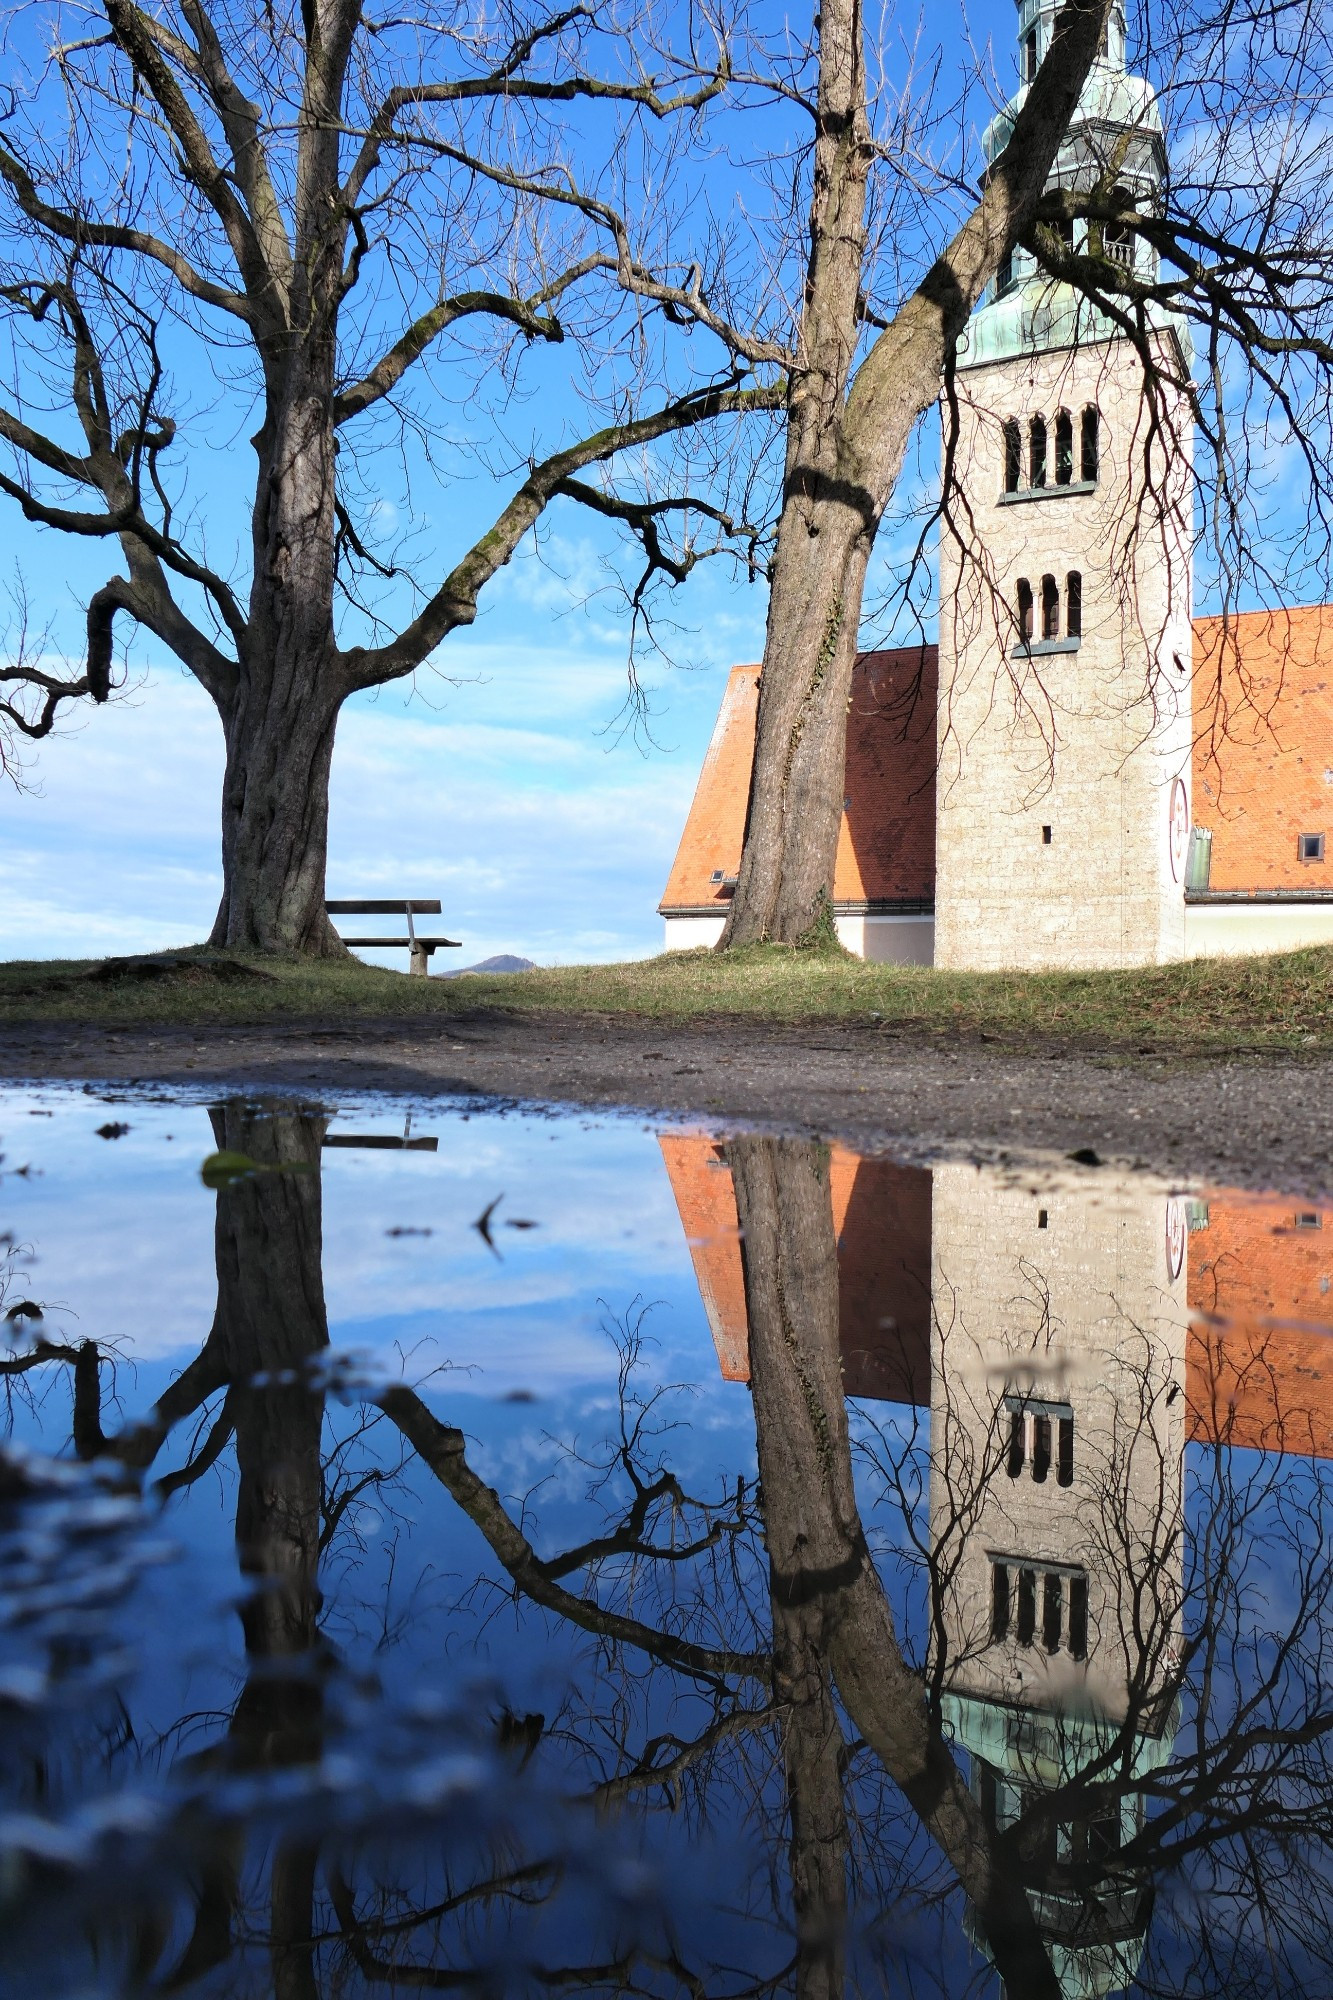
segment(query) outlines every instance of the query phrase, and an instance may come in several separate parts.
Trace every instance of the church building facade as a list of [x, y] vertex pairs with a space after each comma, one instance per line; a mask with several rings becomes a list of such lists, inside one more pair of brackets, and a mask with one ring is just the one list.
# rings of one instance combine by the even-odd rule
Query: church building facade
[[[944, 417], [952, 479], [941, 540], [939, 643], [861, 656], [849, 708], [844, 812], [833, 892], [841, 941], [866, 958], [974, 969], [1114, 967], [1333, 940], [1333, 712], [1333, 607], [1195, 620], [1191, 600], [1194, 496], [1187, 383], [1192, 357], [1187, 326], [1159, 311], [1148, 328], [1157, 364], [1149, 391], [1137, 350], [1103, 315], [1017, 250], [969, 325]], [[716, 943], [739, 866], [749, 796], [759, 669], [734, 668], [661, 906], [668, 949]], [[1166, 158], [1152, 89], [1125, 71], [1123, 16], [1115, 12], [1050, 180], [1077, 189], [1113, 172], [1143, 213], [1158, 205]], [[1051, 35], [1057, 0], [1018, 0], [1025, 89]], [[1109, 231], [1096, 249], [1149, 275], [1144, 241]], [[1022, 91], [985, 133], [988, 160], [1004, 149]]]

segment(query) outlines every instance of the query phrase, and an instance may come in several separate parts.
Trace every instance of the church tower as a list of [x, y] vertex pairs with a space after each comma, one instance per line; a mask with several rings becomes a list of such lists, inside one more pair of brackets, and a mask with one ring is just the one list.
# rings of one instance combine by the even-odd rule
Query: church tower
[[[960, 351], [953, 392], [944, 398], [945, 467], [954, 466], [941, 539], [935, 964], [962, 969], [1114, 967], [1168, 961], [1185, 953], [1184, 879], [1190, 826], [1192, 485], [1188, 329], [1154, 306], [1144, 328], [1158, 367], [1151, 395], [1135, 344], [1069, 286], [1053, 283], [1028, 252], [1016, 251], [971, 322]], [[1116, 8], [1047, 185], [1071, 189], [1116, 188], [1148, 215], [1158, 206], [1166, 157], [1153, 90], [1124, 69], [1125, 16]], [[988, 161], [1000, 154], [1051, 35], [1059, 0], [1018, 0], [1022, 88], [984, 135]], [[1066, 240], [1150, 277], [1152, 252], [1136, 234], [1077, 221]]]

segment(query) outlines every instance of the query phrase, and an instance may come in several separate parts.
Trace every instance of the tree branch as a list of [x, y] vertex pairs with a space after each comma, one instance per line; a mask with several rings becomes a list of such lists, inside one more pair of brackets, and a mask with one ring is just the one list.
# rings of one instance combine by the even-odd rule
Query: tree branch
[[483, 77], [399, 86], [388, 93], [373, 116], [342, 193], [348, 207], [356, 205], [386, 143], [395, 137], [394, 120], [406, 107], [498, 97], [543, 102], [568, 102], [585, 99], [634, 104], [661, 120], [678, 112], [700, 109], [724, 89], [731, 75], [728, 53], [722, 48], [714, 75], [696, 89], [663, 97], [654, 83], [620, 84], [585, 76], [572, 76], [554, 84], [521, 77], [517, 74], [543, 41], [550, 40], [576, 21], [595, 22], [594, 9], [581, 4], [553, 16], [513, 44], [504, 60]]
[[415, 1393], [401, 1386], [383, 1391], [375, 1400], [480, 1531], [522, 1595], [587, 1631], [634, 1646], [666, 1664], [711, 1680], [721, 1676], [766, 1675], [768, 1656], [700, 1646], [579, 1597], [555, 1583], [521, 1531], [515, 1525], [494, 1490], [486, 1486], [467, 1463], [464, 1433], [440, 1423]]
[[748, 543], [747, 561], [752, 579], [757, 569], [756, 551], [764, 530], [745, 522], [738, 525], [727, 511], [694, 496], [670, 497], [656, 501], [637, 501], [610, 494], [574, 478], [562, 481], [556, 492], [606, 517], [626, 523], [641, 542], [648, 564], [631, 597], [632, 608], [639, 609], [653, 575], [667, 574], [675, 584], [683, 584], [701, 557], [714, 551], [687, 548], [677, 557], [663, 542], [657, 525], [663, 515], [696, 513], [716, 523], [724, 535]]
[[452, 629], [474, 622], [480, 589], [509, 561], [522, 538], [563, 484], [580, 470], [630, 449], [725, 415], [737, 415], [782, 407], [786, 392], [784, 382], [744, 389], [727, 384], [700, 391], [647, 416], [602, 430], [537, 464], [495, 523], [445, 579], [444, 583], [398, 638], [381, 647], [348, 649], [341, 657], [350, 689], [373, 686], [415, 671]]
[[614, 242], [616, 283], [628, 294], [658, 304], [680, 323], [695, 322], [714, 334], [734, 357], [755, 365], [792, 366], [792, 351], [787, 345], [747, 333], [713, 309], [702, 293], [702, 271], [697, 263], [691, 265], [684, 285], [671, 285], [653, 276], [633, 255], [628, 228], [622, 216], [608, 204], [576, 187], [567, 169], [556, 165], [550, 172], [564, 176], [564, 187], [548, 179], [536, 179], [488, 162], [456, 145], [425, 135], [403, 136], [402, 143], [419, 146], [499, 186], [544, 202], [575, 209], [602, 227]]
[[559, 345], [565, 333], [557, 316], [539, 310], [597, 268], [614, 268], [613, 260], [594, 254], [580, 261], [541, 291], [524, 300], [489, 291], [464, 292], [439, 302], [416, 320], [361, 380], [339, 394], [334, 403], [334, 425], [341, 425], [392, 391], [410, 367], [446, 329], [467, 316], [486, 315], [506, 320], [533, 339], [540, 339]]
[[270, 270], [249, 215], [233, 190], [230, 180], [214, 157], [205, 134], [165, 60], [149, 20], [130, 0], [103, 0], [117, 42], [163, 114], [179, 146], [183, 175], [200, 191], [222, 224], [242, 279], [252, 312], [260, 313], [270, 322], [285, 319], [285, 275]]
[[145, 257], [167, 270], [188, 294], [249, 323], [253, 320], [252, 308], [245, 296], [202, 276], [176, 247], [149, 233], [129, 226], [104, 222], [62, 210], [42, 199], [24, 165], [11, 153], [0, 145], [0, 176], [10, 189], [21, 212], [40, 227], [77, 248], [85, 246], [107, 248]]

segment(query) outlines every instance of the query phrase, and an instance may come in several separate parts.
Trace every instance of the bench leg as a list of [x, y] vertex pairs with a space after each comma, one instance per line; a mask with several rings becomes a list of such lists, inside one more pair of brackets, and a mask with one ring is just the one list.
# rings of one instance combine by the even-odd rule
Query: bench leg
[[428, 976], [429, 953], [426, 946], [414, 940], [410, 948], [410, 964], [409, 969], [410, 975], [424, 977]]

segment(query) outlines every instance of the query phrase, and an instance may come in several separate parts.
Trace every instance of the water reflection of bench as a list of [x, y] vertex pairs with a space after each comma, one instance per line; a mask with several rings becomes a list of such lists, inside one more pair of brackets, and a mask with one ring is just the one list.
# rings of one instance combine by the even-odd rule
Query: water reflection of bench
[[402, 1135], [347, 1133], [325, 1133], [321, 1142], [323, 1148], [387, 1150], [412, 1150], [434, 1152], [438, 1150], [438, 1136], [413, 1137], [411, 1133], [412, 1117], [407, 1113]]

